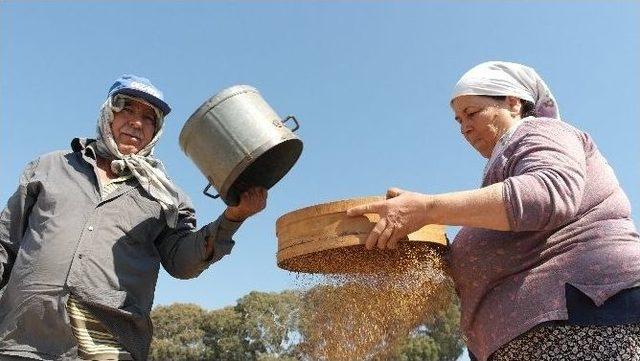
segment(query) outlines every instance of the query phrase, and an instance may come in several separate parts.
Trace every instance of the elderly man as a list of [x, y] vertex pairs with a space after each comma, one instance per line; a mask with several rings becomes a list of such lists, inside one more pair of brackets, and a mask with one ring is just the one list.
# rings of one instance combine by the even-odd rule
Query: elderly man
[[245, 219], [264, 209], [267, 195], [266, 189], [253, 188], [242, 194], [239, 205], [227, 208], [217, 220], [197, 230], [194, 209], [189, 199], [166, 175], [161, 162], [152, 155], [154, 146], [161, 136], [165, 117], [171, 110], [160, 91], [144, 78], [125, 74], [114, 83], [99, 114], [96, 139], [73, 139], [72, 150], [49, 153], [29, 163], [21, 177], [18, 188], [0, 215], [0, 285], [3, 289], [0, 299], [0, 360], [56, 360], [79, 359], [106, 360], [146, 360], [152, 335], [152, 326], [149, 318], [160, 263], [174, 277], [186, 279], [196, 277], [210, 265], [230, 253], [233, 243], [232, 236]]

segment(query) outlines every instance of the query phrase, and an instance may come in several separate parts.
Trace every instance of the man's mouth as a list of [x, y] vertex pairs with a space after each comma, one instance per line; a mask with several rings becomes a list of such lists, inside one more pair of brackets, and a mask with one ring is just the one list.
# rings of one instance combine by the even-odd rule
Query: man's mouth
[[138, 137], [138, 136], [127, 133], [122, 133], [125, 135], [135, 142], [139, 142], [140, 141], [140, 137]]

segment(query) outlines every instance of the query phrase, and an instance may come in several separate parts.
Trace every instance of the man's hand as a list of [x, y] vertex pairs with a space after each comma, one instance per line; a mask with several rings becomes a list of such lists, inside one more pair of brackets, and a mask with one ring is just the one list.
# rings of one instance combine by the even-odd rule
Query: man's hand
[[267, 189], [260, 187], [252, 187], [240, 195], [240, 201], [238, 205], [227, 208], [224, 213], [225, 216], [228, 220], [236, 222], [241, 222], [245, 220], [249, 217], [261, 211], [266, 207], [267, 195]]
[[369, 235], [366, 241], [366, 248], [371, 249], [376, 245], [381, 249], [389, 248], [390, 249], [396, 248], [398, 241], [413, 232], [428, 224], [428, 210], [431, 198], [430, 196], [423, 194], [411, 192], [396, 188], [392, 188], [387, 191], [387, 200], [375, 202], [370, 204], [354, 207], [347, 211], [347, 216], [359, 216], [369, 213], [376, 213], [380, 215], [380, 219]]

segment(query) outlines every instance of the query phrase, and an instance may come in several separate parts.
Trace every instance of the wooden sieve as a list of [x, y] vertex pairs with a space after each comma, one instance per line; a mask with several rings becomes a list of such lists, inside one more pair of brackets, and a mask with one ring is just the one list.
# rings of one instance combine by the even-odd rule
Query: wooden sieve
[[352, 207], [385, 199], [381, 197], [363, 197], [325, 203], [300, 209], [281, 216], [276, 222], [276, 234], [278, 241], [277, 263], [280, 268], [297, 272], [324, 273], [349, 273], [353, 270], [347, 257], [344, 262], [322, 262], [318, 260], [348, 255], [348, 257], [367, 257], [367, 260], [376, 258], [371, 256], [377, 253], [380, 260], [385, 259], [379, 257], [394, 257], [399, 253], [425, 249], [432, 249], [438, 251], [444, 250], [447, 245], [447, 239], [445, 233], [445, 227], [441, 225], [428, 225], [409, 235], [399, 243], [398, 250], [370, 251], [364, 249], [366, 238], [379, 219], [378, 214], [369, 214], [357, 217], [348, 217], [345, 212]]

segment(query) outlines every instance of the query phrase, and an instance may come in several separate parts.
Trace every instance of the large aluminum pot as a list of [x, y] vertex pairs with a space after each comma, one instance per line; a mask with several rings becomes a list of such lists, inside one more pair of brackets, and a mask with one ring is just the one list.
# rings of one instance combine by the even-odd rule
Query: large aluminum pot
[[[293, 132], [299, 128], [298, 122], [294, 116], [288, 116], [284, 119], [278, 116], [255, 88], [245, 85], [237, 85], [223, 90], [206, 101], [192, 114], [183, 127], [179, 137], [180, 146], [185, 153], [196, 165], [210, 182], [204, 190], [204, 194], [214, 198], [221, 197], [227, 205], [236, 205], [242, 192], [253, 186], [272, 187], [290, 170], [300, 156], [303, 147], [302, 142]], [[207, 192], [211, 185], [219, 192], [216, 196]], [[283, 124], [290, 120], [296, 125], [291, 130]]]

